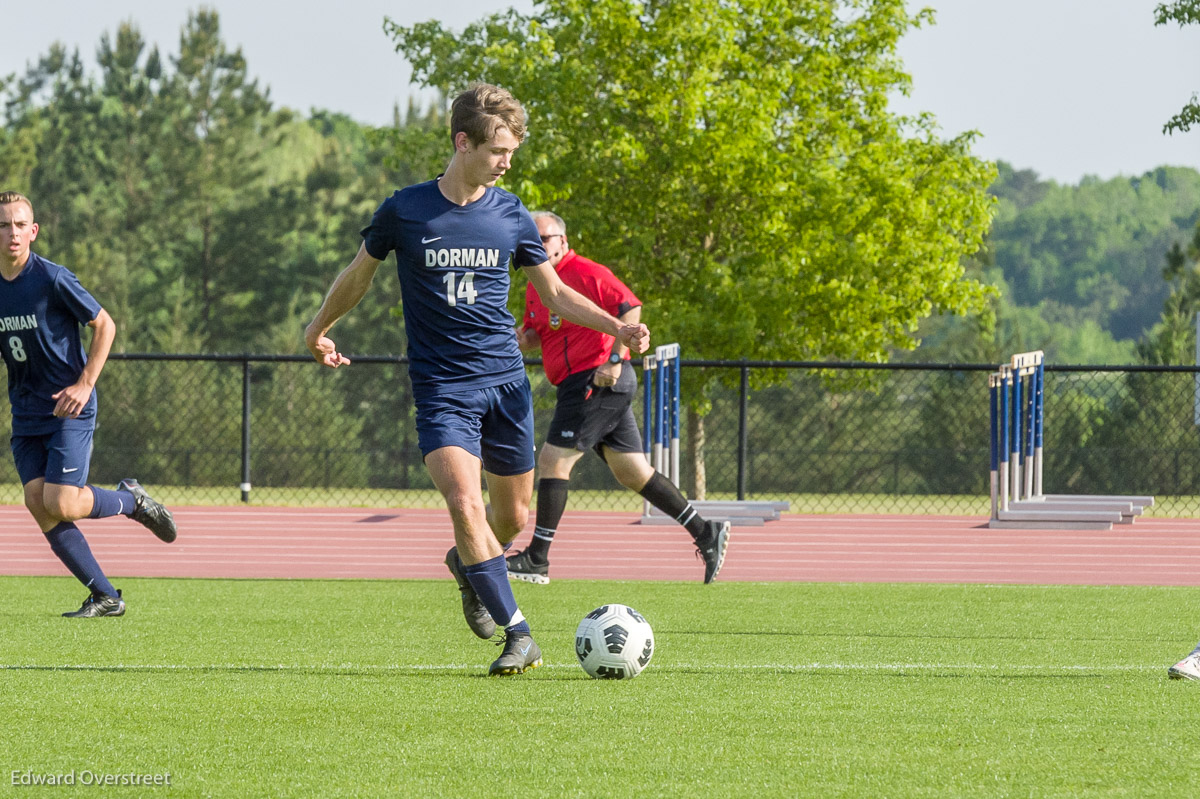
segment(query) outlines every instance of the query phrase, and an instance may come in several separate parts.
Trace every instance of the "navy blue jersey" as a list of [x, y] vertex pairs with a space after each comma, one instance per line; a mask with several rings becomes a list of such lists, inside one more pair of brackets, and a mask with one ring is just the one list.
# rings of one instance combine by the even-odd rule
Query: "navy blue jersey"
[[72, 272], [31, 252], [23, 271], [12, 282], [0, 278], [0, 351], [8, 371], [8, 388], [13, 420], [13, 433], [17, 435], [41, 435], [65, 428], [88, 428], [94, 425], [97, 401], [95, 390], [76, 419], [57, 418], [53, 413], [56, 403], [52, 395], [77, 382], [86, 362], [79, 327], [96, 319], [102, 309], [99, 303], [85, 290]]
[[501, 385], [524, 378], [524, 366], [513, 329], [515, 322], [509, 311], [510, 263], [523, 267], [538, 265], [548, 260], [533, 219], [517, 197], [504, 189], [488, 188], [481, 199], [461, 207], [444, 198], [435, 180], [398, 190], [379, 207], [370, 224], [362, 232], [367, 253], [382, 261], [390, 251], [396, 251], [414, 397], [419, 398]]

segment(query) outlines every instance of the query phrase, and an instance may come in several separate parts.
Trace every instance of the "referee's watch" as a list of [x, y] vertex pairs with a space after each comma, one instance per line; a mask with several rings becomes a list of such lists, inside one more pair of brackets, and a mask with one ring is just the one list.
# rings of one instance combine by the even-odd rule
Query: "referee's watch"
[[608, 364], [618, 364], [622, 363], [622, 358], [619, 354], [615, 353], [610, 353], [608, 360]]

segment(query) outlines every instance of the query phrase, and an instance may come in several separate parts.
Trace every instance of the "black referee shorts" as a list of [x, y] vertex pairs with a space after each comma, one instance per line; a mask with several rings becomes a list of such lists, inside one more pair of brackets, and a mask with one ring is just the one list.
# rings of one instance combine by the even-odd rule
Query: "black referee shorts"
[[617, 452], [643, 452], [642, 439], [632, 409], [632, 403], [637, 391], [637, 378], [635, 368], [628, 362], [624, 362], [617, 384], [612, 387], [597, 387], [592, 384], [594, 369], [569, 375], [557, 386], [557, 404], [547, 437], [547, 443], [563, 448], [584, 451], [590, 448], [602, 455], [601, 444]]

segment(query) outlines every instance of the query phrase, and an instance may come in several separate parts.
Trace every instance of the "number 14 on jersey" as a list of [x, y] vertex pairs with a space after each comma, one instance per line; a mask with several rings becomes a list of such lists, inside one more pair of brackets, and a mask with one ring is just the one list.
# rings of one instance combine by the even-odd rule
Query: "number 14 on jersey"
[[478, 293], [474, 287], [474, 279], [475, 273], [472, 271], [461, 274], [461, 279], [453, 272], [447, 272], [444, 276], [443, 281], [446, 285], [446, 296], [448, 304], [453, 307], [458, 305], [459, 300], [463, 300], [468, 305], [474, 305]]

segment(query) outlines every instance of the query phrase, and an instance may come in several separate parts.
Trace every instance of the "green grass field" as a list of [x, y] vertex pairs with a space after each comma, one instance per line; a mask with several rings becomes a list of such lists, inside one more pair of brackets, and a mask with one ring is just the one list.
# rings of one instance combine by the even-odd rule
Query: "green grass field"
[[[449, 581], [119, 580], [131, 608], [121, 619], [67, 620], [57, 614], [75, 607], [83, 594], [70, 578], [0, 578], [4, 596], [0, 696], [9, 720], [3, 756], [5, 786], [34, 775], [170, 774], [170, 787], [106, 787], [104, 796], [360, 797], [939, 796], [1188, 796], [1200, 782], [1200, 684], [1167, 680], [1166, 669], [1200, 637], [1200, 589], [747, 583], [560, 582], [515, 588], [546, 656], [544, 667], [515, 678], [484, 677], [498, 649], [469, 635]], [[629, 603], [647, 616], [656, 629], [657, 649], [648, 670], [631, 682], [590, 680], [575, 663], [572, 634], [581, 615], [608, 600]], [[12, 795], [85, 795], [85, 788], [28, 789], [12, 784]]]

